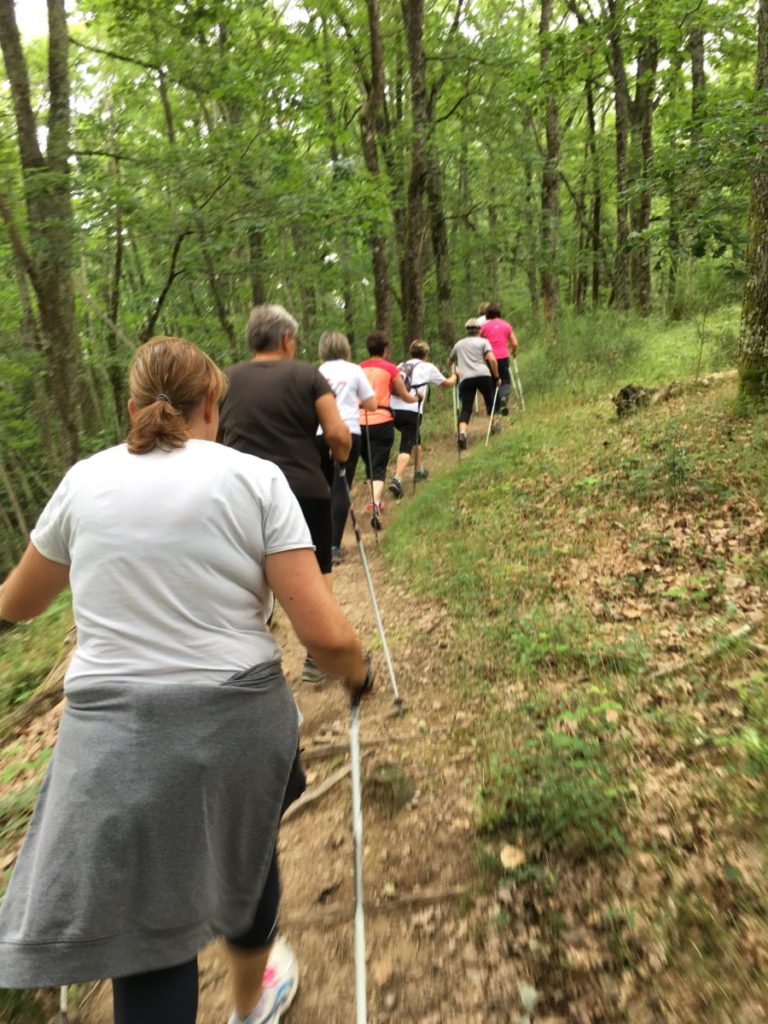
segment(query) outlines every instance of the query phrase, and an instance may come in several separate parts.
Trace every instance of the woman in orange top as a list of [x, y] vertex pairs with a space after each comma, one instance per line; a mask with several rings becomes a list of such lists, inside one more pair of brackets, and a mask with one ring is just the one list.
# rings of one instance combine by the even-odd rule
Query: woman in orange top
[[387, 359], [389, 352], [389, 339], [383, 331], [375, 331], [368, 336], [366, 344], [370, 357], [360, 364], [373, 388], [378, 406], [374, 412], [361, 411], [360, 416], [363, 433], [362, 456], [366, 466], [366, 479], [371, 481], [373, 499], [369, 507], [372, 512], [371, 526], [376, 530], [382, 529], [381, 511], [382, 507], [381, 496], [383, 492], [389, 458], [394, 441], [394, 422], [390, 407], [390, 397], [393, 393], [409, 404], [418, 404], [418, 398], [408, 392], [405, 383], [396, 366]]

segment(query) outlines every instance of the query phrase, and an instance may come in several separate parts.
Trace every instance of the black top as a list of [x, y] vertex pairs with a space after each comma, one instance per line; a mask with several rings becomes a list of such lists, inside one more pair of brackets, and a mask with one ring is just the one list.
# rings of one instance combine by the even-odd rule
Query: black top
[[276, 464], [283, 472], [293, 493], [301, 498], [328, 498], [331, 492], [322, 470], [316, 435], [319, 424], [314, 403], [321, 395], [334, 393], [315, 365], [288, 359], [237, 363], [225, 371], [229, 381], [229, 388], [221, 407], [220, 434], [223, 443], [237, 450], [263, 458]]

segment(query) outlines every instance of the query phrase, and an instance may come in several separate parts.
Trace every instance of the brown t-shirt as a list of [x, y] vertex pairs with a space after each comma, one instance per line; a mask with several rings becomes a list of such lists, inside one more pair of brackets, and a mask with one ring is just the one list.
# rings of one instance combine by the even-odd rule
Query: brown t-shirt
[[220, 419], [220, 436], [223, 443], [235, 449], [274, 462], [283, 472], [294, 495], [304, 498], [327, 498], [331, 492], [322, 470], [316, 434], [319, 423], [315, 408], [316, 398], [334, 392], [314, 365], [289, 359], [238, 363], [225, 371], [229, 381], [229, 388], [222, 405]]

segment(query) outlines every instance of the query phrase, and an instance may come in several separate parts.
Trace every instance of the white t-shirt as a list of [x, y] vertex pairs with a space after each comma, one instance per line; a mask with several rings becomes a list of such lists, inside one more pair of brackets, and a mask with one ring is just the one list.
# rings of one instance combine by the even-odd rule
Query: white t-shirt
[[[441, 385], [446, 378], [436, 365], [428, 361], [416, 360], [408, 360], [404, 363], [400, 364], [399, 369], [403, 370], [409, 362], [414, 361], [410, 384], [410, 392], [415, 395], [421, 400], [423, 413], [423, 404], [426, 398], [429, 384]], [[391, 410], [400, 410], [418, 413], [419, 405], [405, 402], [392, 393], [390, 401]]]
[[272, 463], [208, 441], [191, 440], [182, 448], [133, 456], [123, 444], [77, 463], [69, 470], [39, 518], [30, 539], [45, 558], [69, 565], [78, 644], [64, 683], [67, 692], [103, 681], [216, 684], [253, 665], [280, 660], [281, 651], [264, 624], [273, 600], [263, 572], [266, 554], [313, 546], [299, 506], [280, 470]]
[[[358, 365], [343, 359], [337, 359], [320, 364], [319, 370], [334, 392], [341, 417], [353, 434], [361, 434], [359, 415], [359, 402], [374, 396], [374, 391], [365, 373]], [[323, 432], [319, 429], [318, 434]]]

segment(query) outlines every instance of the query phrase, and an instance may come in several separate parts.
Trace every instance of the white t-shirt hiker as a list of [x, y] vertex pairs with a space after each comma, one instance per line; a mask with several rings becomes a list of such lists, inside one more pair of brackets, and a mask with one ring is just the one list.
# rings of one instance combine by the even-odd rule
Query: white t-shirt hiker
[[319, 366], [319, 370], [334, 392], [341, 417], [353, 434], [361, 434], [359, 403], [374, 396], [374, 391], [364, 371], [356, 364], [344, 359], [337, 359], [324, 362]]
[[[401, 363], [398, 367], [411, 393], [417, 395], [422, 405], [426, 399], [429, 385], [433, 384], [439, 386], [447, 379], [435, 364], [417, 358], [413, 358]], [[390, 406], [393, 411], [397, 410], [418, 413], [418, 406], [404, 402], [393, 394], [390, 401]], [[410, 366], [410, 383], [406, 375]]]
[[[124, 682], [216, 684], [255, 664], [280, 661], [281, 651], [264, 623], [272, 608], [272, 594], [264, 575], [264, 558], [274, 552], [313, 547], [305, 520], [281, 470], [272, 463], [209, 441], [190, 439], [183, 448], [132, 455], [124, 443], [89, 457], [71, 468], [47, 504], [30, 537], [44, 558], [70, 565], [79, 643], [65, 679], [65, 692], [116, 679]], [[167, 608], [173, 611], [172, 629], [167, 618]]]

